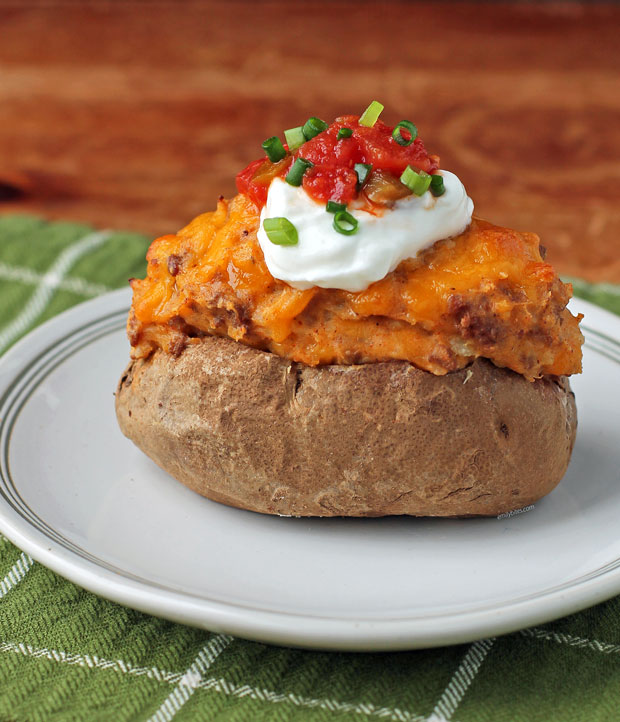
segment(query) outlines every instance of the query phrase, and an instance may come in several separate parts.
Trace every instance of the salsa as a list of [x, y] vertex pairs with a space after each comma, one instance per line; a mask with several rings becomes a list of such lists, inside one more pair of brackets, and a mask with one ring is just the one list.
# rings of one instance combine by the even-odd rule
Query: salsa
[[[346, 204], [356, 199], [363, 191], [355, 168], [356, 164], [370, 165], [371, 169], [366, 184], [372, 186], [371, 181], [381, 179], [383, 187], [393, 186], [398, 194], [399, 178], [408, 166], [429, 174], [435, 173], [439, 168], [439, 156], [428, 154], [422, 141], [417, 137], [407, 145], [400, 145], [393, 136], [393, 128], [379, 120], [371, 127], [360, 125], [360, 117], [355, 115], [338, 117], [331, 125], [291, 153], [286, 145], [286, 156], [274, 164], [266, 156], [254, 161], [238, 174], [236, 180], [238, 191], [248, 196], [260, 210], [265, 205], [269, 186], [274, 177], [285, 177], [298, 157], [314, 164], [303, 174], [302, 185], [307, 194], [319, 202], [326, 203], [330, 200]], [[338, 138], [339, 131], [343, 128], [352, 130], [351, 136]], [[400, 129], [401, 135], [406, 141], [410, 141], [409, 131]]]

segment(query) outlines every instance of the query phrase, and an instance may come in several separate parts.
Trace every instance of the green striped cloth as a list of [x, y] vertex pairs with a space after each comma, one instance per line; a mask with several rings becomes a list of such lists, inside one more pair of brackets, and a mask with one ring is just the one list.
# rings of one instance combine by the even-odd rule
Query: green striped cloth
[[[5, 539], [0, 537], [0, 722], [86, 721], [301, 720], [332, 722], [350, 720], [496, 722], [519, 720], [554, 722], [620, 720], [620, 597], [570, 617], [503, 637], [434, 650], [375, 654], [325, 653], [284, 649], [215, 634], [165, 621], [119, 606], [80, 589], [40, 565]], [[31, 216], [0, 217], [0, 353], [31, 328], [72, 305], [125, 284], [129, 277], [143, 274], [147, 238], [133, 233], [95, 232], [86, 226], [70, 223], [47, 223]], [[579, 281], [575, 285], [577, 293], [620, 314], [620, 294], [615, 286], [592, 286]]]

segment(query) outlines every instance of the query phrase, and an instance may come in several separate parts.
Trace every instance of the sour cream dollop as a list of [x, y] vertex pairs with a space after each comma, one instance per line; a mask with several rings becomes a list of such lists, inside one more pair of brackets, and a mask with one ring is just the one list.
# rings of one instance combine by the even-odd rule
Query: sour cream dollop
[[[325, 205], [314, 200], [300, 187], [293, 187], [277, 176], [271, 183], [266, 203], [261, 212], [258, 239], [271, 275], [300, 290], [316, 286], [358, 292], [384, 277], [406, 259], [411, 258], [437, 241], [461, 233], [471, 222], [473, 203], [456, 174], [444, 170], [437, 172], [444, 177], [445, 194], [435, 198], [429, 191], [419, 197], [412, 195], [398, 201], [381, 215], [375, 215], [364, 210], [352, 208], [346, 209], [358, 220], [358, 231], [352, 235], [343, 235], [333, 228], [334, 215], [325, 211]], [[298, 244], [294, 246], [281, 246], [272, 243], [263, 228], [263, 220], [275, 217], [285, 217], [297, 228]]]

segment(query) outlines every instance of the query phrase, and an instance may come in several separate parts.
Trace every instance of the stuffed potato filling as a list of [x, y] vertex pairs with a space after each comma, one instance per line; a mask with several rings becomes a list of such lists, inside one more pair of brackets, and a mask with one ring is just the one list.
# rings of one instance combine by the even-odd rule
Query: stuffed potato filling
[[541, 257], [539, 239], [535, 234], [519, 233], [475, 219], [463, 234], [435, 244], [430, 249], [401, 263], [396, 270], [359, 293], [316, 287], [301, 291], [271, 277], [256, 237], [260, 213], [248, 196], [240, 195], [230, 202], [221, 199], [215, 212], [201, 215], [177, 234], [156, 239], [149, 249], [147, 278], [132, 281], [134, 298], [128, 326], [133, 358], [147, 357], [158, 347], [176, 355], [205, 334], [223, 335], [311, 366], [322, 364], [352, 364], [401, 359], [438, 375], [462, 368], [479, 355], [532, 379], [545, 374], [567, 375], [581, 371], [581, 336], [578, 319], [566, 309], [571, 290]]
[[[302, 152], [313, 159], [311, 166], [296, 165], [301, 174], [298, 185], [323, 202], [333, 196], [337, 214], [353, 200], [380, 214], [404, 196], [432, 191], [439, 158], [428, 155], [407, 124], [388, 132], [381, 123], [376, 138], [357, 116], [349, 116], [320, 131], [296, 152], [282, 146], [272, 160], [260, 159], [240, 174], [240, 194], [230, 201], [220, 200], [215, 211], [201, 215], [176, 234], [155, 239], [147, 253], [147, 278], [131, 282], [134, 294], [128, 325], [133, 358], [146, 358], [159, 347], [174, 355], [206, 335], [224, 336], [309, 366], [405, 360], [438, 376], [463, 368], [480, 356], [532, 379], [547, 375], [568, 375], [580, 372], [582, 336], [578, 319], [566, 307], [572, 291], [544, 260], [537, 235], [504, 229], [476, 218], [459, 234], [430, 244], [361, 291], [319, 287], [297, 288], [271, 275], [257, 235], [261, 227], [261, 211], [267, 200], [266, 189], [276, 176], [289, 178]], [[282, 218], [274, 239], [287, 244], [296, 241]], [[358, 158], [373, 160], [361, 185]], [[357, 144], [338, 153], [333, 149], [348, 138]], [[389, 154], [389, 137], [395, 139], [396, 150]], [[341, 232], [351, 234], [350, 219]], [[436, 187], [432, 195], [440, 195], [443, 189]]]

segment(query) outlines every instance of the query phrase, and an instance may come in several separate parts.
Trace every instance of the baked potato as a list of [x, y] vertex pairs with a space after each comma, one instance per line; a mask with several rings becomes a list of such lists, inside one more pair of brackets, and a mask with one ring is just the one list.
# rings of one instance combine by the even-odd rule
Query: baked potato
[[264, 513], [299, 516], [374, 516], [403, 514], [419, 516], [495, 515], [527, 506], [552, 490], [566, 472], [576, 433], [576, 408], [567, 379], [547, 377], [530, 382], [513, 371], [498, 368], [485, 359], [477, 359], [467, 368], [441, 377], [400, 361], [358, 365], [306, 366], [225, 338], [205, 337], [175, 357], [159, 349], [146, 359], [133, 360], [120, 380], [116, 396], [116, 409], [121, 431], [164, 470], [198, 493], [224, 504]]
[[[439, 168], [439, 158], [428, 155], [407, 120], [392, 129], [382, 124], [363, 125], [363, 117], [345, 116], [329, 126], [312, 117], [316, 132], [295, 152], [287, 148], [251, 164], [238, 177], [239, 195], [229, 202], [221, 198], [215, 211], [198, 217], [177, 234], [156, 239], [148, 250], [147, 278], [131, 282], [134, 293], [128, 324], [132, 360], [116, 391], [116, 412], [122, 432], [167, 472], [198, 493], [221, 503], [263, 513], [298, 516], [456, 516], [495, 515], [525, 507], [551, 491], [565, 474], [575, 439], [577, 414], [567, 375], [581, 371], [581, 321], [566, 309], [571, 290], [546, 261], [537, 235], [501, 228], [471, 216], [472, 205], [463, 190], [460, 206], [443, 204], [444, 181], [451, 183], [449, 199], [458, 198], [460, 180]], [[306, 268], [337, 249], [332, 264], [343, 279], [343, 249], [354, 248], [354, 267], [384, 247], [367, 248], [371, 230], [358, 233], [367, 246], [362, 253], [350, 239], [365, 214], [389, 235], [389, 222], [399, 209], [416, 206], [418, 214], [410, 233], [441, 212], [448, 228], [454, 228], [454, 212], [467, 213], [466, 223], [454, 234], [428, 238], [413, 256], [405, 228], [406, 252], [372, 283], [359, 285], [359, 277], [337, 280], [303, 279]], [[268, 195], [277, 184], [283, 194], [295, 193], [295, 209], [308, 204], [316, 221], [299, 236], [290, 218], [269, 218]], [[271, 264], [273, 246], [294, 271], [294, 279]], [[325, 217], [334, 212], [333, 232]], [[269, 219], [275, 234], [267, 235]]]

